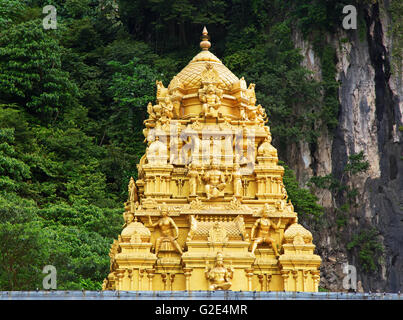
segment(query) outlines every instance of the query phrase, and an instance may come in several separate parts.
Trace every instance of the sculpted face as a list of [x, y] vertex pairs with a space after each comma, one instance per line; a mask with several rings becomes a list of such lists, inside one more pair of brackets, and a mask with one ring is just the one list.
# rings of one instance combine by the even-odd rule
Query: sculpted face
[[214, 86], [210, 84], [211, 85], [208, 85], [207, 89], [207, 93], [212, 94], [215, 92], [214, 87]]
[[269, 216], [270, 209], [268, 205], [265, 205], [262, 215], [263, 218], [268, 218]]
[[129, 223], [133, 222], [134, 218], [134, 215], [133, 214], [129, 214], [127, 217], [127, 223]]

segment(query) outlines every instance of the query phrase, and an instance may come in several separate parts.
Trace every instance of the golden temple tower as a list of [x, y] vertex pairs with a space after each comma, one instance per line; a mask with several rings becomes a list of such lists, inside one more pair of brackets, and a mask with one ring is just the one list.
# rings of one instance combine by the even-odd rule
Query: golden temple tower
[[148, 145], [145, 154], [138, 165], [138, 180], [131, 179], [129, 185], [129, 197], [125, 205], [123, 232], [113, 243], [110, 252], [111, 263], [110, 272], [103, 284], [103, 290], [215, 290], [270, 291], [318, 291], [320, 256], [313, 254], [315, 246], [312, 242], [312, 234], [298, 223], [297, 214], [287, 194], [283, 181], [284, 168], [278, 165], [277, 151], [271, 144], [271, 134], [264, 108], [256, 104], [255, 85], [238, 78], [209, 50], [211, 46], [206, 28], [203, 29], [200, 46], [202, 51], [194, 57], [184, 69], [172, 79], [167, 88], [157, 80], [157, 104], [149, 103], [147, 109], [149, 117], [145, 122], [144, 134]]

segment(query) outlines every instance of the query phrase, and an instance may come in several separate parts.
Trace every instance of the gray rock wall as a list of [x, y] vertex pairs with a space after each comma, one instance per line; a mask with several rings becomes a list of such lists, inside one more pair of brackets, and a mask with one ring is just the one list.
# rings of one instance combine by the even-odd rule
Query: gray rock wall
[[[358, 174], [346, 182], [351, 187], [358, 188], [358, 207], [352, 208], [346, 216], [347, 221], [344, 226], [337, 225], [337, 213], [333, 208], [342, 205], [341, 199], [335, 199], [328, 190], [319, 190], [317, 195], [327, 211], [320, 222], [304, 221], [313, 232], [317, 251], [323, 258], [321, 287], [334, 291], [343, 290], [342, 281], [344, 276], [342, 268], [343, 262], [357, 267], [357, 276], [365, 291], [396, 292], [403, 290], [403, 134], [398, 127], [403, 125], [403, 100], [402, 73], [395, 69], [391, 74], [392, 57], [390, 53], [395, 41], [389, 35], [388, 31], [391, 26], [391, 20], [388, 13], [389, 0], [381, 3], [363, 7], [366, 35], [360, 39], [358, 30], [344, 31], [341, 26], [337, 33], [328, 36], [327, 42], [337, 50], [337, 78], [340, 82], [338, 97], [340, 102], [339, 123], [334, 133], [324, 129], [314, 150], [305, 143], [300, 143], [289, 148], [286, 160], [295, 171], [302, 187], [314, 175], [322, 176], [330, 173], [337, 178], [341, 177], [349, 156], [363, 151], [369, 163], [369, 169], [364, 173]], [[362, 267], [359, 248], [347, 249], [347, 245], [356, 235], [374, 228], [380, 232], [374, 239], [383, 246], [384, 253], [374, 258], [377, 267], [375, 271], [367, 271]], [[310, 43], [296, 30], [294, 34], [294, 42], [304, 56], [304, 65], [315, 73], [315, 78], [321, 80], [321, 64]]]

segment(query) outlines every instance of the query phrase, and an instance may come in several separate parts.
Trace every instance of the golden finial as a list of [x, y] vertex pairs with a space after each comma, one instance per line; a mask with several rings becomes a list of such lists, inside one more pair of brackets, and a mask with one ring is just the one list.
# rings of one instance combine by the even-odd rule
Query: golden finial
[[207, 50], [211, 47], [211, 43], [207, 40], [209, 40], [208, 32], [205, 26], [204, 27], [202, 33], [201, 39], [200, 46], [203, 51], [209, 51]]

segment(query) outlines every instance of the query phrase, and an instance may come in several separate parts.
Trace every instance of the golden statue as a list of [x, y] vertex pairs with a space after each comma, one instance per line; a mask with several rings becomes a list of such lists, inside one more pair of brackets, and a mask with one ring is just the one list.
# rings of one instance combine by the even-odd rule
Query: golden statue
[[166, 164], [167, 162], [168, 157], [168, 153], [166, 144], [165, 144], [159, 140], [159, 136], [156, 136], [155, 141], [152, 142], [147, 149], [146, 152], [147, 159], [150, 164], [160, 165], [162, 164]]
[[201, 180], [199, 172], [196, 167], [196, 166], [192, 161], [188, 166], [189, 185], [190, 191], [190, 196], [196, 196], [197, 194], [197, 185], [199, 181], [201, 184]]
[[207, 199], [214, 198], [218, 197], [225, 188], [226, 186], [226, 181], [225, 177], [223, 173], [219, 168], [218, 164], [216, 162], [212, 162], [211, 167], [211, 169], [206, 172], [203, 177], [203, 180], [206, 181], [205, 188]]
[[232, 267], [228, 268], [225, 267], [223, 261], [223, 256], [221, 252], [219, 252], [216, 257], [216, 261], [213, 268], [209, 268], [206, 266], [205, 274], [210, 284], [210, 290], [228, 290], [232, 284], [230, 280], [233, 278], [234, 271]]
[[[274, 238], [270, 237], [270, 229], [272, 228], [278, 230], [281, 222], [281, 218], [279, 218], [277, 224], [274, 224], [269, 218], [270, 207], [266, 204], [263, 210], [262, 218], [258, 219], [253, 226], [251, 232], [251, 238], [253, 241], [251, 253], [253, 254], [256, 249], [258, 244], [265, 243], [271, 244], [276, 256], [280, 256], [279, 255], [276, 242]], [[255, 235], [257, 229], [257, 235]]]
[[242, 197], [242, 189], [243, 191], [241, 176], [240, 167], [239, 163], [235, 162], [234, 165], [232, 176], [233, 184], [233, 188], [234, 196], [237, 197]]
[[160, 213], [162, 217], [157, 222], [153, 223], [150, 216], [148, 216], [149, 222], [149, 227], [159, 227], [162, 235], [156, 240], [155, 249], [155, 253], [157, 257], [160, 249], [161, 245], [164, 241], [169, 241], [180, 254], [182, 254], [182, 249], [177, 241], [179, 233], [178, 228], [173, 219], [168, 216], [168, 209], [165, 202], [161, 206]]
[[[146, 151], [137, 165], [138, 173], [137, 181], [131, 177], [128, 188], [128, 200], [124, 203], [123, 230], [110, 248], [110, 271], [103, 283], [103, 290], [214, 290], [259, 291], [318, 291], [321, 258], [315, 254], [312, 234], [298, 223], [297, 214], [288, 196], [283, 180], [284, 168], [278, 164], [277, 150], [271, 143], [270, 127], [266, 125], [267, 119], [265, 108], [256, 101], [256, 86], [235, 75], [209, 50], [211, 46], [207, 29], [203, 28], [200, 45], [201, 50], [171, 81], [166, 88], [160, 80], [156, 81], [156, 104], [150, 102], [147, 107], [148, 118], [144, 122], [145, 127], [143, 131], [147, 145]], [[140, 221], [148, 221], [147, 227]]]
[[209, 84], [199, 90], [199, 97], [201, 102], [203, 102], [202, 109], [203, 107], [203, 112], [205, 117], [218, 117], [219, 108], [221, 104], [221, 101], [220, 96], [222, 91], [217, 88], [213, 84]]

